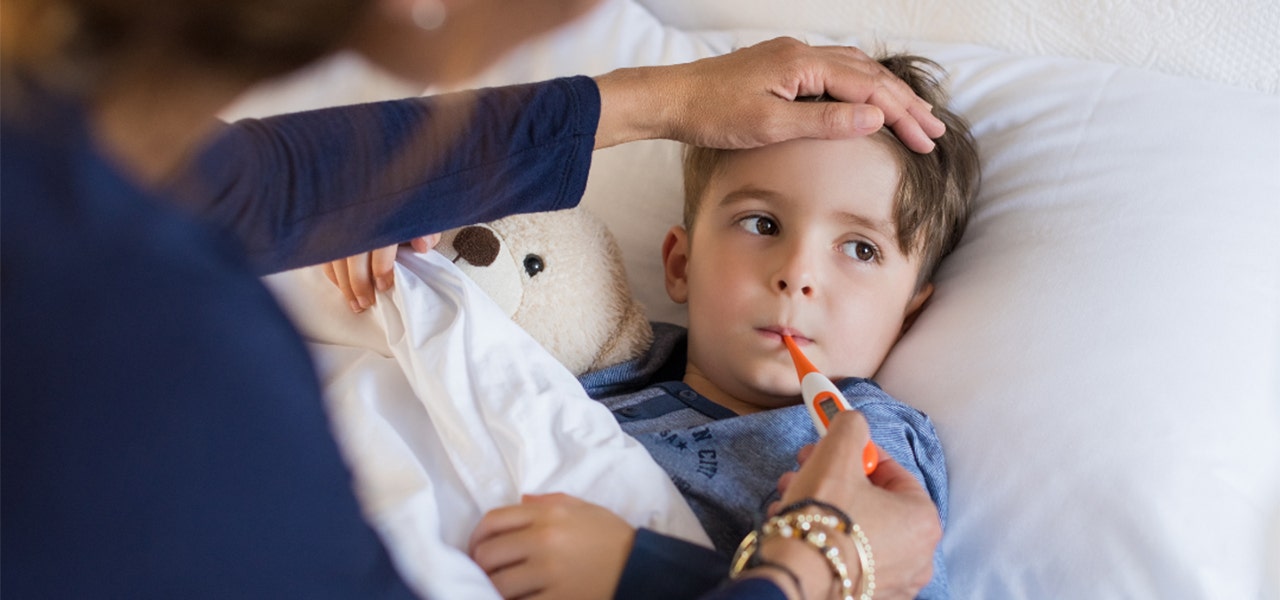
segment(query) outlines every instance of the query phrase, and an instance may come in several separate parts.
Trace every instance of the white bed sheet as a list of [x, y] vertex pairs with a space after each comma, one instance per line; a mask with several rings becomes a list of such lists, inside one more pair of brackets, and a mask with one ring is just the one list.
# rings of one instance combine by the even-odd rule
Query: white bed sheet
[[510, 319], [487, 295], [438, 252], [421, 255], [403, 249], [396, 262], [396, 286], [362, 314], [354, 315], [318, 267], [272, 275], [266, 279], [307, 338], [319, 368], [336, 437], [354, 473], [357, 496], [368, 517], [386, 541], [397, 566], [414, 589], [428, 598], [498, 598], [496, 592], [482, 571], [464, 554], [470, 534], [485, 511], [518, 502], [522, 494], [565, 492], [610, 508], [631, 523], [709, 546], [709, 540], [678, 491], [641, 445], [623, 433], [610, 412], [587, 396], [574, 377]]

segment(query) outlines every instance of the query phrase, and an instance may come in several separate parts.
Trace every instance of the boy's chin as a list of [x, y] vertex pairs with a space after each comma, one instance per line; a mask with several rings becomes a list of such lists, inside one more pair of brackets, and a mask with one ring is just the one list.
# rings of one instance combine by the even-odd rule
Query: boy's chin
[[753, 391], [756, 399], [754, 403], [762, 408], [782, 408], [802, 404], [803, 402], [797, 382], [790, 382], [785, 385], [765, 385], [756, 387]]

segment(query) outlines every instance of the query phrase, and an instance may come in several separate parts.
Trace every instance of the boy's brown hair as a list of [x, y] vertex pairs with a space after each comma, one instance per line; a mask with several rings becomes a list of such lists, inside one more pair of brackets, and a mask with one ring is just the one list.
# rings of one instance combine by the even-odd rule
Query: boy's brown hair
[[[886, 128], [874, 134], [896, 159], [900, 169], [899, 183], [894, 200], [894, 221], [899, 249], [908, 257], [920, 255], [921, 271], [917, 283], [917, 289], [929, 281], [940, 260], [955, 248], [966, 226], [972, 200], [976, 195], [980, 177], [977, 149], [966, 120], [947, 108], [949, 97], [934, 73], [944, 71], [936, 62], [918, 56], [898, 54], [878, 58], [881, 64], [911, 87], [917, 95], [934, 107], [933, 114], [945, 124], [946, 132], [935, 141], [936, 148], [928, 154], [916, 153], [906, 147]], [[698, 211], [700, 200], [716, 170], [731, 151], [688, 146], [684, 154], [684, 227], [691, 231]]]

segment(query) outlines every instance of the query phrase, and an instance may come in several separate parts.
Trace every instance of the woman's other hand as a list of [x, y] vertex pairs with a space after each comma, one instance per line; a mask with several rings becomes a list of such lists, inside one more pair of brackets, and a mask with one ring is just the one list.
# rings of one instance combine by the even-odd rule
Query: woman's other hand
[[[673, 66], [620, 69], [597, 78], [603, 103], [596, 145], [598, 149], [637, 139], [668, 138], [704, 147], [749, 148], [795, 138], [843, 138], [870, 134], [887, 125], [910, 148], [918, 152], [930, 152], [934, 146], [932, 139], [944, 134], [945, 125], [931, 114], [931, 108], [906, 85], [860, 49], [843, 46], [811, 46], [792, 38], [778, 38], [727, 54]], [[793, 102], [797, 97], [828, 95], [841, 102]]]
[[[399, 245], [393, 245], [343, 259], [336, 260], [323, 265], [324, 274], [341, 292], [346, 298], [352, 311], [359, 314], [376, 302], [376, 291], [387, 291], [394, 285], [394, 262]], [[424, 253], [433, 248], [441, 239], [440, 233], [413, 239], [409, 243], [415, 252]]]

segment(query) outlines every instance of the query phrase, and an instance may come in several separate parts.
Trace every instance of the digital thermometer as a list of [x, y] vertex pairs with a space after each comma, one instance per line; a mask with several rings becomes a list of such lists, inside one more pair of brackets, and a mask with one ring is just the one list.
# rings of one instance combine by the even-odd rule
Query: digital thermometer
[[[820, 373], [804, 355], [789, 335], [782, 335], [783, 340], [793, 360], [801, 385], [801, 392], [804, 403], [819, 434], [825, 436], [832, 418], [839, 412], [852, 409], [838, 388], [830, 379]], [[879, 461], [878, 448], [869, 440], [863, 451], [862, 460], [865, 473], [869, 475], [874, 471]]]

